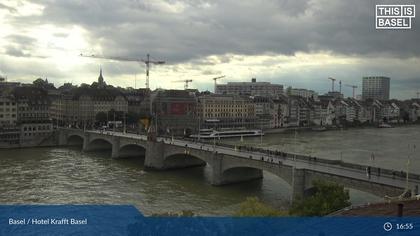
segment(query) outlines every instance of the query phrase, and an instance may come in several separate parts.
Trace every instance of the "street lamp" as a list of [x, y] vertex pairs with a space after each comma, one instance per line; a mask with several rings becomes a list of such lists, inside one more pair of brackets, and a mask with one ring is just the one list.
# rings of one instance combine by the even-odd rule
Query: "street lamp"
[[[293, 157], [292, 174], [292, 186], [294, 186], [295, 178], [294, 174], [295, 174], [296, 157], [296, 141], [297, 131], [295, 127], [294, 138], [294, 152]], [[291, 203], [293, 200], [293, 194], [295, 193], [292, 193], [291, 199]]]
[[124, 118], [123, 116], [124, 120], [123, 132], [125, 135], [126, 131], [126, 114], [124, 110], [123, 112], [123, 114]]
[[262, 123], [263, 122], [261, 119], [260, 128], [260, 144], [262, 147], [263, 139], [263, 134], [262, 129], [263, 131], [262, 126], [263, 126]]
[[200, 134], [201, 132], [200, 133], [201, 129], [201, 121], [200, 123], [201, 118], [200, 115], [198, 118], [198, 141], [200, 141]]

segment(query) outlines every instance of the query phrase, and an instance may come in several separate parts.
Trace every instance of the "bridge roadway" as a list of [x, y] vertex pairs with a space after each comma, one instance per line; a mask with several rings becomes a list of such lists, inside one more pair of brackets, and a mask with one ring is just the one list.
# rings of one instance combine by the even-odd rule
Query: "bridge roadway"
[[[329, 160], [289, 153], [260, 152], [241, 149], [207, 143], [195, 142], [187, 140], [158, 137], [156, 141], [148, 141], [145, 135], [107, 131], [88, 131], [69, 129], [60, 129], [60, 145], [67, 145], [71, 136], [79, 136], [83, 141], [83, 151], [96, 150], [92, 145], [97, 140], [103, 140], [112, 145], [112, 157], [118, 158], [125, 146], [136, 145], [145, 149], [140, 155], [145, 155], [145, 167], [160, 170], [189, 167], [209, 164], [212, 170], [211, 184], [216, 185], [221, 185], [261, 178], [263, 170], [273, 173], [286, 181], [292, 186], [293, 198], [301, 197], [311, 192], [312, 184], [314, 180], [318, 179], [332, 181], [342, 184], [346, 187], [368, 192], [381, 197], [388, 196], [399, 196], [407, 189], [408, 195], [417, 195], [420, 182], [420, 175], [410, 174], [407, 182], [406, 174], [398, 171], [371, 167], [338, 161]], [[139, 155], [139, 149], [135, 151], [134, 155]], [[370, 174], [367, 173], [370, 168]]]

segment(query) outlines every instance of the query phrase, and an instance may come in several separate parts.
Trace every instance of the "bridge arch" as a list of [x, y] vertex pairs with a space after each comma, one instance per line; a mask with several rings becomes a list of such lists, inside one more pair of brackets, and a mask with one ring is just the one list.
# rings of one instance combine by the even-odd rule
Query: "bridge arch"
[[[231, 178], [232, 175], [243, 176], [253, 176], [256, 178], [262, 178], [263, 171], [270, 174], [274, 175], [278, 177], [285, 182], [290, 186], [292, 185], [292, 176], [293, 172], [291, 167], [282, 164], [270, 163], [263, 161], [255, 159], [250, 159], [231, 157], [231, 161], [227, 161], [223, 163], [223, 169], [221, 170], [222, 178]], [[260, 173], [261, 177], [258, 176], [258, 173]]]
[[227, 169], [225, 169], [222, 173], [221, 179], [221, 183], [219, 184], [227, 184], [241, 182], [259, 179], [263, 179], [263, 170], [258, 168], [245, 166], [243, 167], [234, 167]]
[[131, 143], [133, 144], [126, 144], [122, 146], [119, 147], [119, 157], [123, 158], [132, 157], [140, 157], [144, 158], [145, 156], [146, 149], [143, 145], [135, 143]]
[[178, 152], [172, 153], [166, 156], [165, 156], [163, 164], [165, 169], [172, 169], [190, 167], [205, 166], [210, 163], [204, 158], [200, 157], [200, 155], [196, 155], [192, 154], [187, 151], [183, 152]]
[[66, 142], [66, 144], [70, 146], [83, 146], [84, 138], [84, 137], [78, 134], [71, 134], [67, 137]]
[[95, 138], [91, 140], [90, 140], [87, 145], [84, 149], [86, 151], [106, 150], [112, 150], [112, 141], [102, 138]]

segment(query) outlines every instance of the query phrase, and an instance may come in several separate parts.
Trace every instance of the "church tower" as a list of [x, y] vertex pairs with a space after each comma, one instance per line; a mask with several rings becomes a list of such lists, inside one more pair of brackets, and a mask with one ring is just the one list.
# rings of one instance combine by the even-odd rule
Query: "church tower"
[[106, 85], [106, 84], [103, 78], [102, 73], [102, 68], [100, 68], [100, 74], [98, 78], [98, 87], [105, 87]]

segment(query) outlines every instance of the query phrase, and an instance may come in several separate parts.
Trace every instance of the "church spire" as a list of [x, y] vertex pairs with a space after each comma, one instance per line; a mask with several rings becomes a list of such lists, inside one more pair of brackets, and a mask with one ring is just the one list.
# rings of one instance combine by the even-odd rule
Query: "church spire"
[[104, 86], [105, 84], [102, 74], [102, 67], [100, 67], [100, 74], [98, 78], [98, 85], [100, 86]]

